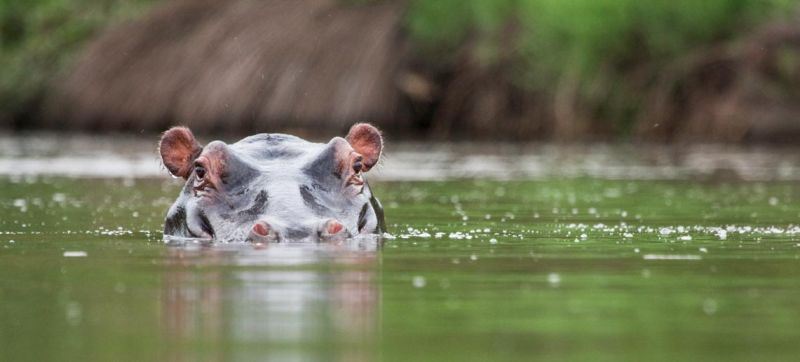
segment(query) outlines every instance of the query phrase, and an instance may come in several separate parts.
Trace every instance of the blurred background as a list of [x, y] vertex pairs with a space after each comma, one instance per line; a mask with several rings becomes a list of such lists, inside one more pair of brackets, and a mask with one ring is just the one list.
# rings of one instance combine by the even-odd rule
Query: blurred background
[[[800, 355], [800, 77], [800, 0], [0, 0], [0, 276], [0, 361], [369, 360], [420, 361], [634, 360], [793, 361]], [[185, 181], [168, 177], [157, 151], [159, 133], [175, 124], [190, 125], [203, 145], [212, 139], [231, 141], [256, 132], [287, 132], [318, 141], [345, 134], [353, 122], [371, 122], [383, 129], [387, 141], [382, 163], [367, 176], [385, 208], [388, 230], [384, 244], [279, 243], [262, 250], [242, 243], [164, 247], [163, 218]]]
[[353, 122], [370, 121], [400, 139], [457, 140], [634, 141], [671, 142], [794, 143], [800, 137], [800, 17], [796, 0], [675, 0], [665, 1], [607, 0], [435, 0], [294, 0], [0, 0], [0, 129], [11, 132], [39, 129], [157, 133], [174, 124], [185, 124], [202, 133], [291, 132], [307, 136], [345, 132]]

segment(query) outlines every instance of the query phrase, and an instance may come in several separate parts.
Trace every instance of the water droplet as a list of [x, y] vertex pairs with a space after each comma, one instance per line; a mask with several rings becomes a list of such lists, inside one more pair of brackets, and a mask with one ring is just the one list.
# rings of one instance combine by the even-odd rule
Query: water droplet
[[422, 276], [414, 276], [412, 280], [412, 285], [416, 288], [421, 288], [425, 287], [426, 283], [426, 281], [424, 277]]
[[714, 299], [708, 298], [703, 301], [703, 303], [702, 308], [705, 314], [710, 316], [716, 313], [718, 307], [717, 303]]
[[64, 203], [66, 200], [66, 195], [63, 193], [54, 193], [52, 196], [52, 200], [57, 203]]
[[21, 198], [19, 199], [15, 199], [13, 202], [13, 206], [14, 206], [20, 209], [21, 212], [26, 212], [28, 208], [27, 205], [28, 205], [26, 200]]
[[560, 275], [557, 273], [549, 273], [547, 277], [548, 282], [552, 287], [556, 287], [560, 284], [561, 280]]
[[65, 311], [65, 315], [67, 323], [73, 326], [76, 326], [80, 324], [82, 320], [82, 309], [79, 303], [73, 301], [66, 304]]
[[63, 254], [64, 257], [85, 257], [88, 255], [86, 251], [65, 251]]

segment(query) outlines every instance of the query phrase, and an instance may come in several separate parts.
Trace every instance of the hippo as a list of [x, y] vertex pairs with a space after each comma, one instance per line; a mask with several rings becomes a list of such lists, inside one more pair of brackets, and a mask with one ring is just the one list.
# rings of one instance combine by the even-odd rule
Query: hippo
[[246, 137], [231, 145], [217, 140], [202, 146], [187, 127], [174, 127], [165, 132], [160, 140], [159, 151], [163, 164], [172, 175], [187, 180], [178, 197], [167, 212], [164, 227], [165, 240], [188, 238], [210, 241], [267, 243], [303, 241], [331, 241], [342, 240], [361, 235], [381, 235], [385, 230], [383, 208], [371, 190], [365, 176], [381, 159], [383, 144], [381, 132], [371, 124], [359, 123], [351, 127], [346, 137], [335, 137], [326, 143], [314, 143], [292, 135], [275, 133], [264, 133]]

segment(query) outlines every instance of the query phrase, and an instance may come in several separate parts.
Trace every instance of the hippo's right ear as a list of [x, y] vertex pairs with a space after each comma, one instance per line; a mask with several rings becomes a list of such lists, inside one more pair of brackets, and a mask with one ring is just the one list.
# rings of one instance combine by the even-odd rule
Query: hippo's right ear
[[198, 143], [189, 129], [185, 127], [173, 127], [164, 133], [160, 141], [159, 150], [163, 163], [172, 175], [181, 177], [187, 180], [193, 169], [193, 162], [200, 154], [203, 147]]
[[383, 146], [383, 140], [380, 131], [375, 127], [366, 123], [359, 123], [352, 126], [345, 138], [355, 151], [363, 156], [363, 172], [367, 171], [377, 164], [380, 159]]

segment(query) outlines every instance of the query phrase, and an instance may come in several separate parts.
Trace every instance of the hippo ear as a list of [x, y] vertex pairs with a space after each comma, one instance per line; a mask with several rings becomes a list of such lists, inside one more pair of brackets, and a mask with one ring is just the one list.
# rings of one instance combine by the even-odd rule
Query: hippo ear
[[372, 168], [379, 160], [382, 152], [383, 142], [380, 131], [375, 127], [366, 123], [359, 123], [352, 126], [345, 138], [354, 150], [363, 156], [363, 171], [365, 172]]
[[172, 175], [181, 177], [185, 179], [191, 174], [193, 162], [200, 154], [202, 150], [202, 146], [198, 143], [189, 129], [185, 127], [173, 127], [164, 133], [160, 141], [159, 150], [163, 163]]

